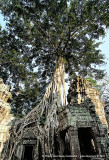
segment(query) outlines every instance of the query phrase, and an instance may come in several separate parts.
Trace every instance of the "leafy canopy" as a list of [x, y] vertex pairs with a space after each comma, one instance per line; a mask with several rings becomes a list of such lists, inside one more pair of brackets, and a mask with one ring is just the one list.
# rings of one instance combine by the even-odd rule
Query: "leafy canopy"
[[[14, 84], [16, 84], [15, 88], [19, 83], [24, 85], [28, 79], [28, 87], [25, 87], [25, 92], [29, 86], [28, 92], [28, 96], [33, 97], [34, 91], [31, 95], [29, 91], [33, 81], [35, 81], [37, 76], [39, 84], [39, 100], [43, 94], [46, 85], [49, 81], [55, 69], [55, 64], [59, 57], [63, 57], [65, 61], [66, 72], [70, 73], [69, 74], [69, 78], [76, 75], [85, 76], [87, 75], [94, 76], [97, 78], [102, 78], [104, 75], [104, 71], [96, 68], [96, 66], [104, 63], [104, 56], [98, 48], [99, 44], [94, 41], [101, 36], [105, 36], [105, 27], [109, 26], [109, 0], [71, 0], [73, 1], [65, 0], [0, 0], [0, 6], [2, 13], [7, 21], [7, 29], [1, 33], [1, 37], [2, 57], [1, 56], [2, 61], [0, 62], [2, 75], [5, 74], [5, 79], [11, 78]], [[30, 75], [32, 76], [32, 82], [31, 80]], [[17, 90], [20, 90], [19, 85]], [[33, 86], [32, 91], [35, 90]], [[8, 72], [6, 73], [7, 68], [8, 68]], [[31, 105], [33, 102], [31, 99]]]

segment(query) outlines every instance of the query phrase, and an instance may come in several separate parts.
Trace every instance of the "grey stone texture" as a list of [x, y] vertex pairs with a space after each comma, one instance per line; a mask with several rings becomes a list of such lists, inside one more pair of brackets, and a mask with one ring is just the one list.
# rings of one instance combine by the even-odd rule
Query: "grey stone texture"
[[[64, 90], [64, 80], [63, 82], [64, 74], [64, 65], [60, 65], [57, 69], [51, 82], [48, 87], [43, 99], [38, 106], [37, 106], [28, 114], [22, 119], [15, 121], [9, 132], [10, 136], [4, 143], [4, 147], [1, 153], [1, 159], [4, 160], [53, 160], [109, 160], [109, 150], [108, 127], [108, 115], [105, 119], [105, 114], [104, 109], [105, 105], [99, 98], [99, 93], [94, 89], [92, 88], [92, 84], [82, 78], [78, 77], [74, 80], [69, 89], [68, 97], [68, 105], [65, 104], [65, 94], [62, 95], [60, 89], [63, 85]], [[63, 97], [64, 102], [62, 106], [61, 102], [61, 97]]]

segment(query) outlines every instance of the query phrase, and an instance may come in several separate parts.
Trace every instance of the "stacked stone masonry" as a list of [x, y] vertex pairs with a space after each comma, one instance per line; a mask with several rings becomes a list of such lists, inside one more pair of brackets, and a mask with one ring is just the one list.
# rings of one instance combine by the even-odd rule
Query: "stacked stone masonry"
[[10, 137], [5, 141], [3, 149], [1, 153], [1, 159], [4, 160], [109, 160], [109, 147], [108, 130], [107, 132], [108, 126], [108, 120], [106, 121], [104, 109], [104, 104], [99, 98], [99, 94], [96, 90], [92, 88], [91, 82], [86, 81], [82, 78], [78, 77], [74, 80], [69, 89], [69, 92], [67, 97], [68, 101], [68, 105], [65, 105], [65, 95], [63, 92], [64, 102], [62, 106], [61, 99], [62, 97], [60, 89], [62, 85], [65, 90], [65, 84], [63, 80], [64, 71], [64, 67], [62, 64], [56, 71], [52, 80], [42, 100], [38, 106], [37, 106], [28, 114], [21, 120], [14, 121], [13, 126], [10, 130]]
[[11, 121], [13, 118], [13, 117], [10, 113], [11, 107], [10, 109], [10, 104], [6, 101], [11, 100], [12, 100], [12, 96], [10, 92], [9, 91], [9, 86], [4, 84], [2, 79], [0, 79], [0, 154], [3, 148], [3, 146], [6, 140], [7, 141], [8, 139], [10, 134], [9, 133], [10, 125]]

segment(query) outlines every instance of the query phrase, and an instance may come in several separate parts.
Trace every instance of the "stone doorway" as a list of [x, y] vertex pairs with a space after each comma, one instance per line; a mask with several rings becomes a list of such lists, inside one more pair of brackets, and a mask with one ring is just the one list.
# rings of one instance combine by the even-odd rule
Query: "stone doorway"
[[23, 160], [33, 160], [33, 145], [25, 145], [24, 148], [24, 153]]
[[86, 155], [90, 157], [90, 155], [96, 155], [97, 153], [96, 146], [93, 133], [92, 134], [92, 130], [91, 127], [87, 127], [89, 128], [78, 128], [78, 134], [80, 149], [81, 155]]
[[64, 158], [61, 159], [63, 160], [71, 160], [71, 155], [70, 142], [70, 138], [67, 130], [64, 130], [60, 132], [61, 144], [61, 154]]

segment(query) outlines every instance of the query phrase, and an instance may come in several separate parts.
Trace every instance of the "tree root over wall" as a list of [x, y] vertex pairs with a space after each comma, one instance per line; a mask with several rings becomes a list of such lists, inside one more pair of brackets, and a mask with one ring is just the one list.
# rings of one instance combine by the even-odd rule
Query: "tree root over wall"
[[[63, 102], [64, 106], [65, 104], [65, 84], [64, 77], [65, 73], [64, 68], [64, 62], [60, 61], [58, 61], [58, 64], [55, 72], [51, 82], [48, 87], [43, 98], [39, 104], [38, 106], [37, 106], [28, 114], [15, 125], [12, 128], [10, 132], [10, 137], [6, 143], [4, 144], [4, 148], [2, 152], [2, 156], [1, 159], [6, 160], [13, 160], [16, 156], [16, 160], [21, 158], [17, 158], [23, 155], [18, 155], [18, 146], [22, 145], [22, 142], [26, 135], [31, 136], [28, 138], [34, 137], [36, 140], [34, 159], [36, 160], [40, 159], [41, 160], [40, 153], [41, 151], [43, 156], [43, 160], [46, 155], [50, 155], [55, 154], [54, 145], [54, 136], [55, 138], [56, 136], [58, 141], [57, 129], [59, 123], [58, 120], [58, 111], [59, 109], [62, 105], [62, 96], [63, 96]], [[61, 91], [62, 87], [63, 89], [63, 95], [62, 94]], [[22, 151], [21, 147], [20, 146], [21, 151]], [[38, 151], [41, 150], [40, 152]]]

